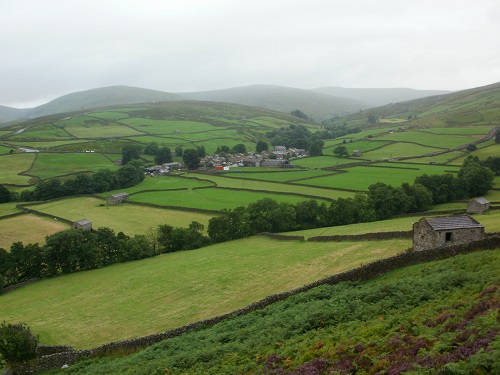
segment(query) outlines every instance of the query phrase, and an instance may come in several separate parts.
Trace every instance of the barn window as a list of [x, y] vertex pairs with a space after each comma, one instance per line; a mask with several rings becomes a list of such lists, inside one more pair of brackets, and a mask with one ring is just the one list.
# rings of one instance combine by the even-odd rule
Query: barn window
[[452, 232], [446, 232], [445, 235], [445, 240], [448, 241], [446, 242], [451, 241], [452, 237]]

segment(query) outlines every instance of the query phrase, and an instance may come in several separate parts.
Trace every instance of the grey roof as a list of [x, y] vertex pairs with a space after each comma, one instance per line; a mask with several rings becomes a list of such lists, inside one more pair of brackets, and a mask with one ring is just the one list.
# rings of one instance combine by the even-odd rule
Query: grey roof
[[117, 193], [110, 196], [112, 197], [117, 197], [128, 196], [128, 193], [124, 192], [119, 192], [121, 193]]
[[439, 217], [432, 217], [426, 219], [433, 229], [437, 231], [440, 230], [467, 229], [474, 228], [484, 228], [481, 224], [471, 217], [467, 215], [459, 215], [461, 216]]
[[81, 225], [83, 225], [91, 223], [92, 222], [87, 219], [83, 219], [76, 222], [77, 223]]
[[478, 197], [480, 198], [475, 198], [474, 200], [479, 203], [482, 204], [488, 204], [491, 202], [489, 201], [483, 197]]

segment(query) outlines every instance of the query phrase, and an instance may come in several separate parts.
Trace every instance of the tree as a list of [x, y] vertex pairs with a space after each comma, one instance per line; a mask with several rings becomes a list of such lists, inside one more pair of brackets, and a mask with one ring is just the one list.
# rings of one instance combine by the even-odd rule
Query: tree
[[373, 124], [375, 124], [377, 122], [377, 118], [374, 114], [370, 114], [368, 117], [368, 123]]
[[170, 163], [172, 162], [172, 154], [170, 148], [166, 147], [161, 147], [163, 148], [159, 149], [155, 157], [155, 163], [159, 164]]
[[291, 115], [302, 119], [308, 119], [308, 117], [305, 113], [298, 109], [296, 109], [290, 112]]
[[244, 154], [246, 151], [246, 146], [243, 144], [235, 144], [237, 145], [233, 146], [231, 151], [234, 153], [239, 153]]
[[188, 149], [184, 151], [183, 158], [184, 163], [187, 165], [188, 169], [197, 169], [199, 166], [201, 161], [197, 150], [193, 149]]
[[267, 151], [269, 148], [269, 146], [267, 142], [263, 141], [258, 141], [256, 147], [256, 151], [257, 153], [261, 153], [263, 151]]
[[321, 139], [314, 139], [309, 145], [309, 146], [307, 149], [308, 154], [311, 156], [321, 156], [322, 154], [322, 150], [324, 145], [324, 141]]
[[349, 153], [346, 147], [347, 146], [341, 145], [337, 147], [333, 150], [334, 155], [339, 156], [337, 157], [348, 156], [349, 154]]
[[468, 144], [466, 148], [466, 149], [468, 152], [472, 152], [476, 150], [477, 148], [477, 146], [473, 144]]
[[395, 188], [380, 182], [369, 186], [368, 198], [374, 210], [377, 219], [382, 220], [390, 218], [396, 215], [408, 212], [411, 205], [411, 199], [407, 196], [402, 188]]
[[175, 148], [176, 157], [182, 157], [183, 155], [183, 149], [180, 145]]
[[0, 326], [0, 357], [9, 364], [12, 364], [32, 359], [36, 357], [37, 355], [36, 349], [39, 341], [38, 337], [32, 334], [28, 326], [24, 323], [12, 324], [8, 324], [4, 320]]
[[160, 148], [159, 147], [157, 143], [153, 142], [152, 142], [145, 146], [144, 150], [144, 154], [149, 155], [157, 155]]
[[11, 195], [9, 190], [2, 185], [0, 183], [0, 203], [4, 203], [12, 201], [11, 200]]
[[131, 145], [127, 145], [122, 148], [122, 165], [126, 165], [128, 163], [132, 160], [141, 158], [140, 157], [140, 152], [142, 151], [142, 147], [140, 145], [130, 144]]
[[206, 151], [204, 146], [203, 145], [198, 147], [197, 148], [198, 155], [201, 159], [202, 158], [206, 156]]
[[93, 177], [93, 185], [96, 193], [106, 192], [118, 188], [118, 181], [116, 173], [108, 169], [103, 169], [95, 173]]
[[120, 188], [124, 188], [134, 186], [144, 180], [144, 174], [142, 170], [139, 166], [130, 163], [122, 167], [117, 171], [117, 178], [118, 184]]

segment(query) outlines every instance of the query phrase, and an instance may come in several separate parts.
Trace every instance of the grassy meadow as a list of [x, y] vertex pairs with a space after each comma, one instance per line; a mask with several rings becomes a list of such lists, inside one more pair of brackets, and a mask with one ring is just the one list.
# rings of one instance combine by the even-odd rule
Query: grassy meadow
[[19, 173], [27, 172], [31, 167], [36, 157], [36, 153], [27, 153], [23, 154], [16, 154], [10, 155], [0, 156], [0, 169], [2, 172], [0, 179], [1, 179], [1, 183], [5, 184], [28, 185], [30, 181], [31, 177], [26, 175], [22, 175]]
[[3, 248], [8, 251], [12, 243], [17, 242], [22, 242], [23, 244], [36, 243], [43, 245], [47, 236], [63, 230], [69, 229], [69, 225], [52, 219], [31, 214], [24, 214], [22, 215], [0, 219], [0, 248]]
[[87, 348], [114, 341], [160, 332], [196, 321], [220, 315], [248, 305], [271, 294], [289, 290], [338, 272], [350, 269], [371, 261], [393, 255], [411, 246], [411, 240], [396, 240], [368, 242], [317, 243], [278, 241], [262, 237], [252, 237], [195, 250], [168, 254], [145, 260], [116, 265], [96, 270], [72, 274], [42, 281], [0, 296], [0, 316], [8, 321], [24, 321], [40, 336], [42, 344], [72, 345], [77, 348]]
[[112, 229], [116, 232], [123, 232], [128, 235], [140, 234], [144, 234], [150, 229], [162, 224], [167, 224], [177, 227], [186, 227], [193, 221], [197, 221], [201, 223], [206, 227], [210, 218], [214, 216], [213, 214], [207, 214], [165, 209], [129, 204], [125, 204], [110, 206], [105, 205], [105, 200], [89, 197], [81, 197], [77, 198], [70, 198], [58, 200], [42, 204], [30, 205], [26, 207], [48, 214], [64, 218], [73, 221], [84, 219], [90, 220], [93, 224], [93, 228], [108, 227]]

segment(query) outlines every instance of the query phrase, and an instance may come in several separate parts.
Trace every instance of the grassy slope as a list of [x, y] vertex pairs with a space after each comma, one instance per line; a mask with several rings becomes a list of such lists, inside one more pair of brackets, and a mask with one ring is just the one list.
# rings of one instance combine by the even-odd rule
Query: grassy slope
[[408, 248], [411, 244], [409, 240], [396, 240], [372, 242], [315, 243], [279, 241], [258, 237], [245, 239], [211, 246], [197, 250], [168, 254], [145, 260], [116, 265], [97, 270], [73, 274], [45, 280], [0, 296], [0, 316], [8, 321], [22, 321], [28, 323], [45, 344], [69, 344], [79, 348], [90, 347], [109, 342], [163, 331], [189, 323], [226, 313], [254, 302], [274, 293], [286, 291], [335, 273], [350, 269], [373, 260], [393, 255]]
[[[121, 358], [108, 358], [88, 360], [64, 370], [65, 373], [84, 374], [106, 374], [111, 373], [130, 374], [155, 373], [184, 374], [296, 374], [353, 373], [359, 374], [388, 373], [398, 374], [410, 370], [418, 362], [427, 368], [408, 373], [439, 373], [468, 374], [490, 374], [499, 372], [500, 340], [498, 320], [500, 269], [500, 251], [496, 250], [457, 256], [450, 259], [420, 264], [395, 271], [369, 282], [321, 286], [250, 314], [225, 321], [211, 328], [204, 329], [162, 342], [135, 354]], [[481, 348], [490, 348], [485, 353]], [[292, 372], [300, 366], [300, 371]]]

